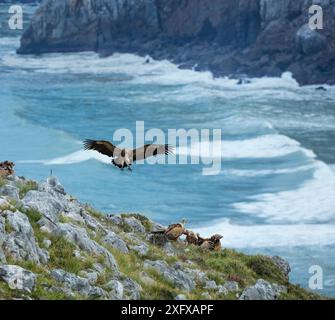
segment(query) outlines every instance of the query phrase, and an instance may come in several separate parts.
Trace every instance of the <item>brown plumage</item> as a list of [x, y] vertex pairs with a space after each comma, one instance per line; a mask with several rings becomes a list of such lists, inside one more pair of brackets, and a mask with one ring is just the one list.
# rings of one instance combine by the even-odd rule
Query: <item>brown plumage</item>
[[5, 162], [0, 163], [0, 176], [8, 176], [14, 174], [14, 168], [15, 164], [14, 163], [9, 161], [5, 161]]
[[179, 237], [185, 234], [186, 228], [185, 230], [185, 226], [186, 220], [182, 220], [181, 223], [173, 224], [168, 226], [168, 227], [165, 231], [165, 233], [168, 239], [171, 240], [175, 241], [179, 239]]
[[199, 244], [202, 248], [207, 249], [213, 251], [219, 251], [222, 249], [221, 245], [221, 241], [220, 241], [223, 237], [220, 235], [217, 234], [207, 239], [202, 239], [202, 243], [200, 244]]
[[189, 244], [198, 245], [198, 235], [200, 234], [196, 234], [192, 231], [188, 230], [186, 230], [184, 234], [186, 235], [186, 242]]
[[131, 167], [133, 163], [137, 161], [146, 159], [153, 156], [162, 155], [168, 155], [173, 153], [173, 147], [168, 145], [152, 144], [147, 144], [140, 148], [131, 150], [132, 149], [121, 149], [117, 147], [110, 142], [101, 140], [98, 141], [94, 140], [84, 140], [84, 146], [85, 150], [94, 150], [100, 153], [112, 158], [112, 163], [117, 167], [121, 169], [128, 168], [131, 172]]

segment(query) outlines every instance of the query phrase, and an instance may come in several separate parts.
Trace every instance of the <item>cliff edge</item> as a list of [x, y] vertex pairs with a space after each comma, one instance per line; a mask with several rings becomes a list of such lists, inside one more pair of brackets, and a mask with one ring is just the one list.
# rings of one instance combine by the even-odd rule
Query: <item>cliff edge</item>
[[[151, 56], [157, 59], [168, 59], [178, 63], [181, 67], [212, 71], [215, 76], [236, 76], [246, 74], [251, 77], [270, 76], [279, 76], [286, 71], [290, 71], [300, 84], [335, 84], [335, 0], [214, 0], [60, 0], [56, 1], [44, 0], [35, 14], [29, 28], [24, 32], [18, 54], [95, 50], [106, 56], [115, 52], [125, 52]], [[324, 30], [313, 31], [308, 26], [309, 16], [308, 9], [314, 3], [322, 6], [324, 17]]]

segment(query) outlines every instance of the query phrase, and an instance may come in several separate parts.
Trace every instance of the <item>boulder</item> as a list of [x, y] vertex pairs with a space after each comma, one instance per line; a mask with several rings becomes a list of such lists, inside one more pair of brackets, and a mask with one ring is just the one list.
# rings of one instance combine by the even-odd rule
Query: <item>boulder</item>
[[102, 289], [98, 287], [91, 285], [89, 280], [75, 275], [67, 272], [61, 269], [55, 269], [50, 273], [51, 277], [61, 284], [67, 288], [80, 294], [88, 297], [92, 299], [106, 297], [107, 293]]
[[33, 209], [38, 211], [49, 219], [55, 223], [57, 222], [61, 213], [65, 210], [67, 203], [66, 198], [55, 193], [39, 191], [32, 190], [28, 192], [22, 200], [25, 208], [29, 209]]
[[308, 24], [305, 24], [297, 31], [296, 38], [297, 45], [300, 52], [305, 55], [312, 55], [319, 52], [323, 50], [327, 47], [327, 38], [317, 30], [312, 30], [309, 26]]
[[242, 300], [276, 300], [279, 298], [280, 294], [287, 292], [287, 288], [283, 286], [280, 286], [276, 284], [272, 284], [262, 279], [259, 279], [256, 283], [256, 284], [245, 289], [239, 299]]
[[144, 227], [139, 220], [134, 217], [123, 218], [124, 223], [134, 231], [132, 232], [145, 233], [145, 229]]
[[232, 293], [237, 292], [239, 291], [239, 286], [238, 282], [234, 281], [228, 281], [224, 284], [224, 288], [229, 292], [227, 293], [234, 292]]
[[213, 290], [217, 289], [218, 286], [217, 285], [215, 281], [211, 280], [207, 281], [206, 280], [205, 287], [203, 288]]
[[119, 300], [123, 299], [124, 293], [124, 289], [123, 284], [119, 281], [115, 279], [113, 279], [107, 283], [106, 288], [107, 289], [109, 290], [110, 298], [114, 300]]
[[141, 294], [142, 288], [139, 284], [130, 278], [127, 278], [123, 280], [124, 293], [127, 298], [131, 300], [138, 300], [141, 298]]
[[24, 214], [18, 211], [14, 212], [8, 211], [6, 213], [6, 223], [11, 230], [10, 232], [5, 235], [3, 246], [6, 252], [10, 255], [12, 259], [16, 260], [31, 261], [37, 264], [44, 263], [48, 262], [48, 255], [45, 251], [41, 249], [36, 241], [33, 229], [29, 221], [28, 217]]
[[19, 198], [19, 193], [17, 188], [11, 185], [6, 185], [0, 188], [0, 196], [4, 196], [15, 200], [17, 201], [21, 200]]
[[29, 293], [31, 293], [33, 289], [35, 286], [36, 279], [36, 275], [30, 271], [27, 270], [15, 265], [3, 265], [1, 266], [0, 267], [0, 279], [1, 279], [7, 283], [10, 289], [15, 290], [25, 291]]
[[86, 230], [86, 229], [76, 226], [72, 224], [65, 224], [59, 223], [56, 228], [53, 229], [53, 233], [57, 235], [65, 237], [67, 240], [76, 245], [81, 249], [93, 254], [97, 255], [103, 255], [105, 258], [106, 265], [110, 268], [116, 271], [118, 270], [117, 264], [114, 257], [110, 252], [95, 241], [90, 238]]
[[144, 263], [144, 268], [149, 268], [153, 269], [160, 274], [168, 281], [170, 282], [177, 287], [188, 292], [192, 291], [195, 287], [196, 283], [188, 273], [183, 271], [178, 266], [177, 268], [171, 267], [164, 261], [160, 260], [154, 261], [146, 260]]
[[285, 276], [288, 278], [289, 275], [291, 271], [291, 268], [288, 262], [282, 258], [278, 256], [272, 256], [274, 257], [269, 257], [271, 261], [277, 265]]
[[112, 247], [117, 249], [122, 252], [127, 253], [129, 252], [128, 248], [126, 244], [117, 234], [112, 231], [108, 231], [107, 235], [102, 239], [103, 242], [108, 245]]

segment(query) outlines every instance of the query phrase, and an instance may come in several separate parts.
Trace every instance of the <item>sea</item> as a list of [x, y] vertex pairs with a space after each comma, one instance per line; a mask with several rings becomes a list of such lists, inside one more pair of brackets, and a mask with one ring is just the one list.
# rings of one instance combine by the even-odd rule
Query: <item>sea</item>
[[[256, 78], [243, 85], [238, 85], [236, 79], [214, 78], [211, 73], [180, 69], [173, 62], [152, 60], [145, 64], [145, 58], [132, 54], [117, 54], [104, 58], [92, 52], [33, 55], [16, 55], [22, 31], [8, 29], [8, 4], [0, 4], [0, 160], [15, 161], [17, 174], [36, 180], [45, 180], [51, 172], [58, 177], [66, 190], [81, 201], [89, 203], [106, 214], [141, 213], [165, 225], [187, 219], [187, 226], [205, 236], [217, 233], [223, 234], [223, 246], [252, 254], [278, 255], [288, 260], [292, 268], [291, 281], [309, 289], [314, 270], [322, 270], [321, 276], [322, 282], [317, 292], [335, 297], [335, 87], [324, 85], [325, 90], [316, 90], [317, 86], [300, 87], [289, 72], [278, 78]], [[146, 165], [133, 165], [133, 172], [122, 171], [112, 166], [109, 159], [97, 153], [83, 150], [82, 141], [87, 138], [110, 140], [119, 128], [127, 129], [134, 134], [137, 121], [143, 121], [147, 130], [157, 128], [167, 133], [169, 129], [220, 129], [222, 133], [220, 147], [212, 153], [221, 164], [221, 170], [215, 175], [203, 174], [204, 164]], [[203, 156], [199, 143], [188, 142], [176, 149], [176, 157], [186, 151], [193, 156]], [[24, 5], [24, 25], [28, 25], [36, 6]]]

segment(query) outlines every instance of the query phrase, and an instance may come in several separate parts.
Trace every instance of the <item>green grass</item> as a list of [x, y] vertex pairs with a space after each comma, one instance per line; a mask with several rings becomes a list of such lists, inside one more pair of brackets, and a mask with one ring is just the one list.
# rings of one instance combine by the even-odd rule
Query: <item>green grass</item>
[[85, 209], [89, 215], [90, 215], [100, 221], [104, 221], [106, 217], [105, 216], [104, 214], [87, 205], [86, 204]]
[[78, 274], [82, 270], [88, 269], [92, 268], [95, 261], [93, 256], [88, 256], [84, 258], [86, 259], [77, 258], [74, 254], [75, 249], [76, 251], [76, 246], [68, 241], [64, 237], [56, 236], [51, 236], [50, 239], [52, 244], [49, 249], [50, 256], [49, 265], [49, 269], [60, 268], [71, 273]]
[[288, 286], [288, 292], [280, 296], [280, 300], [328, 300], [328, 298], [324, 297], [309, 291], [302, 288], [298, 285], [294, 285], [290, 284]]
[[123, 218], [126, 218], [133, 217], [140, 221], [141, 223], [144, 227], [146, 231], [146, 232], [150, 232], [152, 228], [152, 224], [148, 218], [140, 214], [132, 213], [130, 214], [121, 214], [122, 219]]
[[12, 226], [7, 222], [9, 221], [6, 221], [5, 224], [5, 231], [6, 233], [10, 233], [14, 231], [15, 231]]
[[0, 188], [3, 187], [7, 184], [7, 180], [1, 176], [0, 177]]
[[[144, 256], [140, 256], [135, 250], [126, 254], [105, 244], [101, 240], [104, 235], [97, 231], [91, 237], [112, 253], [116, 260], [121, 273], [137, 282], [142, 288], [141, 299], [161, 300], [166, 299], [173, 299], [179, 294], [185, 294], [187, 298], [196, 300], [203, 299], [202, 293], [209, 292], [212, 299], [236, 299], [236, 293], [232, 293], [225, 296], [220, 295], [213, 290], [204, 289], [198, 282], [195, 290], [188, 294], [176, 287], [153, 269], [144, 269], [143, 264], [146, 259], [166, 261], [170, 266], [179, 261], [189, 268], [198, 269], [205, 272], [210, 280], [214, 280], [218, 285], [222, 285], [229, 280], [238, 282], [241, 291], [261, 278], [270, 282], [285, 286], [289, 289], [286, 294], [281, 295], [280, 299], [299, 299], [303, 300], [314, 299], [325, 299], [320, 296], [305, 290], [299, 286], [291, 285], [278, 267], [268, 258], [260, 255], [252, 256], [240, 253], [234, 250], [226, 249], [220, 252], [212, 252], [196, 246], [187, 246], [183, 243], [173, 242], [175, 255], [170, 256], [161, 248], [148, 243], [150, 251]], [[69, 298], [62, 292], [50, 292], [48, 288], [62, 285], [49, 277], [49, 271], [58, 268], [78, 275], [80, 271], [93, 268], [94, 263], [104, 264], [105, 259], [101, 254], [96, 256], [81, 252], [82, 257], [76, 257], [73, 252], [79, 248], [63, 237], [52, 235], [40, 231], [39, 221], [42, 217], [41, 213], [36, 210], [19, 208], [18, 204], [10, 203], [11, 207], [17, 209], [26, 214], [32, 226], [36, 239], [41, 247], [44, 239], [48, 239], [52, 242], [49, 249], [50, 259], [47, 265], [39, 266], [30, 261], [12, 261], [8, 258], [8, 263], [16, 264], [38, 275], [36, 287], [33, 293], [28, 295], [35, 299], [61, 300], [68, 299], [83, 299], [78, 295]], [[0, 299], [24, 298], [27, 294], [16, 291], [10, 290], [6, 284], [0, 281]], [[115, 274], [115, 271], [106, 268], [99, 276], [97, 285], [103, 288]], [[108, 221], [104, 215], [87, 206], [86, 211], [103, 224], [108, 226]], [[121, 217], [128, 217], [132, 216], [140, 220], [148, 232], [151, 228], [150, 220], [141, 215], [135, 214], [126, 215], [122, 213]], [[133, 243], [121, 231], [130, 231], [126, 224], [119, 227], [113, 226], [116, 231], [129, 245]], [[28, 184], [20, 190], [20, 196], [37, 187], [37, 184]], [[153, 281], [153, 283], [142, 278], [141, 274], [144, 270]], [[61, 214], [60, 222], [67, 223], [72, 220]], [[6, 232], [13, 231], [9, 223], [5, 224]], [[145, 242], [144, 236], [138, 236]], [[191, 264], [186, 263], [191, 260]]]
[[33, 181], [27, 181], [24, 183], [19, 183], [17, 186], [19, 190], [19, 195], [21, 199], [24, 198], [24, 197], [28, 192], [32, 190], [36, 190], [38, 189], [38, 185], [37, 182]]

